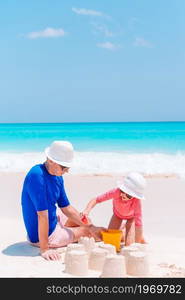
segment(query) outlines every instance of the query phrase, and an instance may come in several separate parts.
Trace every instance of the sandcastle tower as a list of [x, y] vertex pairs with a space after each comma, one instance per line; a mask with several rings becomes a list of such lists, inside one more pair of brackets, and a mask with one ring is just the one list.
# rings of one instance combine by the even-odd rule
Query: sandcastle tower
[[136, 251], [131, 252], [133, 253], [129, 253], [126, 257], [125, 255], [126, 262], [126, 266], [127, 274], [130, 275], [134, 276], [145, 277], [149, 275], [149, 268], [148, 255], [146, 252]]
[[107, 255], [105, 259], [101, 275], [99, 276], [101, 277], [105, 277], [109, 278], [114, 277], [126, 277], [126, 272], [125, 257], [121, 255], [117, 255], [109, 254], [111, 255]]
[[139, 251], [139, 247], [136, 245], [135, 245], [131, 244], [133, 245], [123, 247], [120, 252], [120, 254], [126, 257], [128, 255], [133, 252], [138, 251]]
[[144, 252], [149, 250], [149, 245], [148, 244], [134, 243], [132, 244], [131, 245], [131, 246], [136, 247], [139, 251], [143, 251]]
[[69, 255], [68, 254], [73, 250], [82, 251], [80, 250], [85, 251], [85, 248], [83, 244], [73, 243], [70, 244], [69, 243], [66, 249], [64, 260], [64, 263], [67, 264], [68, 264], [68, 259]]
[[98, 247], [94, 249], [91, 252], [89, 259], [89, 268], [97, 271], [102, 271], [102, 270], [106, 256], [109, 254], [108, 250], [102, 249]]
[[65, 272], [69, 273], [76, 276], [87, 276], [88, 274], [88, 256], [86, 251], [80, 250], [70, 250], [68, 254], [68, 258], [66, 264]]
[[79, 244], [80, 244], [84, 245], [85, 249], [85, 250], [87, 253], [89, 257], [91, 252], [95, 247], [95, 239], [92, 237], [88, 238], [90, 237], [81, 237], [79, 240]]
[[116, 254], [116, 247], [115, 246], [110, 244], [106, 244], [103, 242], [97, 246], [99, 247], [99, 248], [107, 250], [109, 253], [110, 254]]

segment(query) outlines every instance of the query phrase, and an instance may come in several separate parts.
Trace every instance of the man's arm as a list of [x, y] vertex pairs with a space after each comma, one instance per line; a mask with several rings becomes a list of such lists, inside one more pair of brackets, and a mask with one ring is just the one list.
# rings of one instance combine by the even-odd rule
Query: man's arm
[[55, 260], [60, 258], [60, 257], [59, 253], [56, 250], [50, 249], [49, 250], [48, 239], [49, 224], [48, 219], [48, 210], [43, 210], [45, 211], [39, 211], [37, 212], [38, 216], [38, 232], [40, 248], [40, 252], [42, 257], [48, 260]]
[[80, 226], [84, 226], [84, 224], [81, 220], [81, 215], [73, 206], [69, 205], [65, 207], [63, 207], [61, 208], [62, 212], [70, 219], [75, 223]]
[[101, 239], [101, 231], [103, 231], [107, 230], [107, 229], [103, 227], [99, 227], [95, 226], [91, 223], [92, 224], [84, 224], [81, 220], [81, 216], [80, 214], [73, 206], [69, 205], [68, 206], [61, 208], [62, 212], [69, 218], [73, 220], [74, 222], [80, 226], [84, 226], [89, 229], [89, 233], [96, 238]]

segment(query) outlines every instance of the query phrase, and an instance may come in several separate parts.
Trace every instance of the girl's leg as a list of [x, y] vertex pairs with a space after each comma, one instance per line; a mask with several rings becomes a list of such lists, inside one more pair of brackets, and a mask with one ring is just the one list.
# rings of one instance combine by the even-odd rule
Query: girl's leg
[[111, 219], [109, 223], [108, 229], [118, 229], [122, 230], [123, 233], [121, 241], [124, 242], [125, 240], [124, 235], [125, 237], [125, 231], [126, 230], [122, 229], [122, 222], [123, 220], [119, 218], [114, 214], [113, 214]]
[[133, 218], [128, 220], [127, 219], [126, 226], [126, 232], [125, 241], [125, 245], [128, 246], [133, 243], [135, 242], [135, 219]]
[[122, 223], [122, 219], [118, 218], [115, 214], [113, 214], [111, 219], [109, 223], [108, 229], [120, 229]]

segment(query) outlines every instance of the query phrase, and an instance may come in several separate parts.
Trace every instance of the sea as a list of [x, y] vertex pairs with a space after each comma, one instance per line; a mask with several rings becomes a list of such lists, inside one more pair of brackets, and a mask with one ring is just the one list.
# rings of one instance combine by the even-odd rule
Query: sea
[[73, 166], [70, 170], [71, 174], [125, 174], [131, 171], [135, 171], [140, 172], [144, 175], [177, 175], [185, 178], [185, 122], [110, 122], [104, 123], [99, 123], [8, 123], [0, 123], [0, 172], [7, 172], [28, 171], [33, 165], [44, 162], [46, 158], [44, 151], [54, 140], [63, 140], [70, 141], [73, 145], [75, 153]]

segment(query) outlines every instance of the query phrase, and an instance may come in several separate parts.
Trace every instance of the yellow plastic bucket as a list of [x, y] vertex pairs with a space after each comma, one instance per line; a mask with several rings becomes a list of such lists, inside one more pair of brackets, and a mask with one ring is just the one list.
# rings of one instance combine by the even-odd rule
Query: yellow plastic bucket
[[121, 230], [111, 229], [106, 230], [108, 231], [103, 231], [101, 232], [102, 236], [103, 242], [107, 244], [111, 244], [115, 246], [116, 247], [116, 251], [118, 251], [119, 253], [120, 250], [122, 235], [123, 234]]

